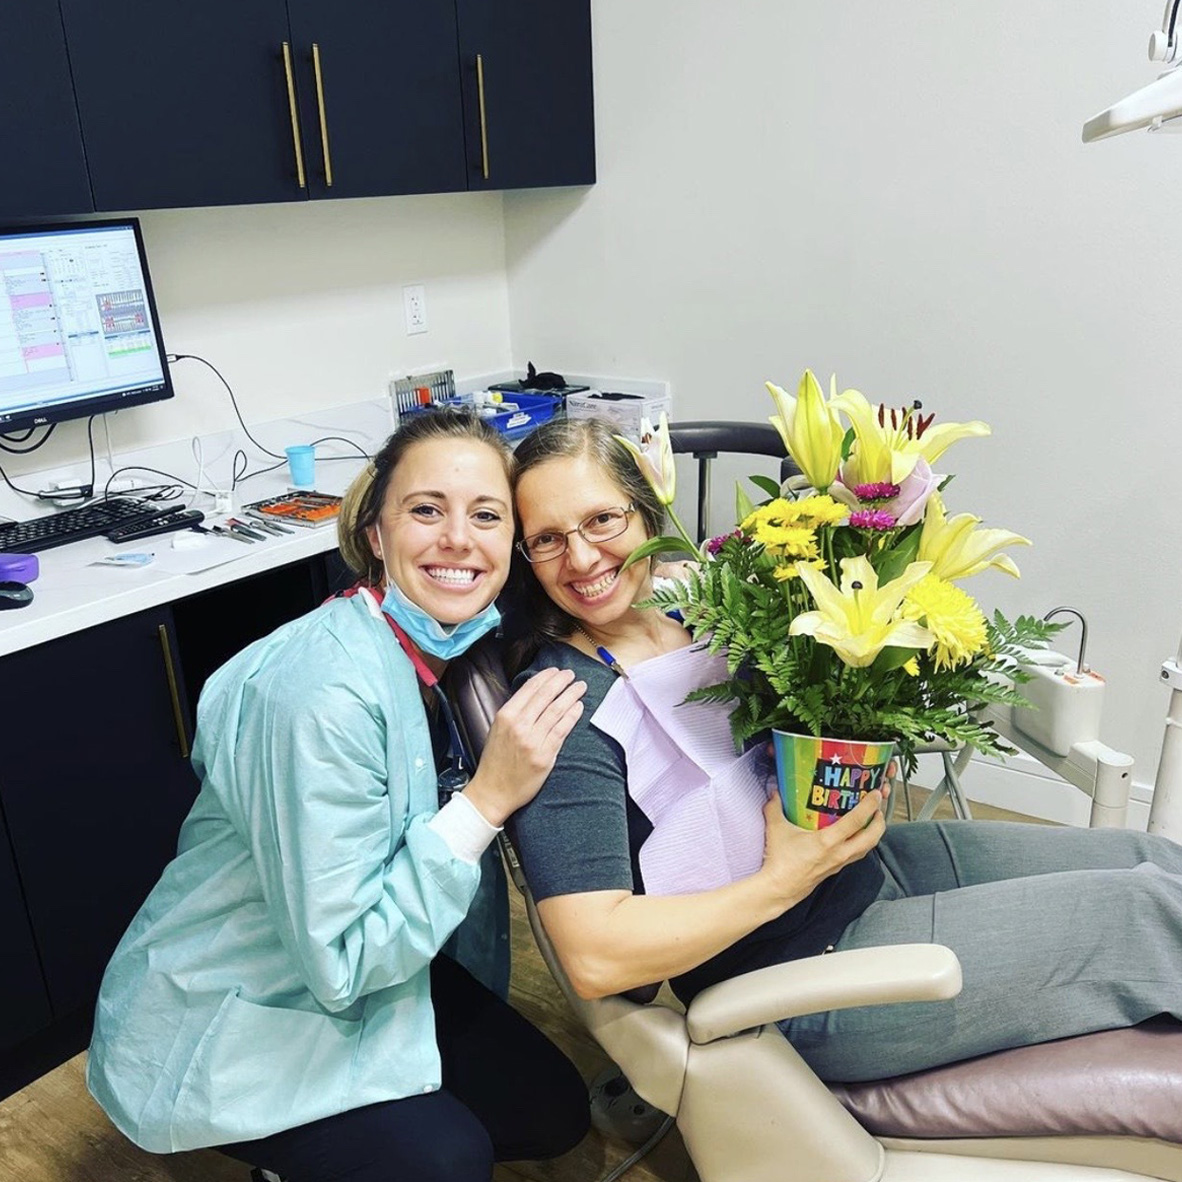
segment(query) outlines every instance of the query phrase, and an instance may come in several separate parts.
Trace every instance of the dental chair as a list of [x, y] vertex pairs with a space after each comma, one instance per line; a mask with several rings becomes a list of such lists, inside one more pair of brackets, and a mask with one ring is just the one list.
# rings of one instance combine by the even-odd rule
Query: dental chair
[[[914, 944], [840, 952], [762, 969], [703, 990], [684, 1014], [660, 1002], [645, 1004], [620, 995], [588, 1001], [574, 992], [546, 936], [511, 849], [506, 854], [542, 955], [572, 1009], [642, 1098], [674, 1117], [700, 1182], [1127, 1182], [1149, 1178], [1182, 1182], [1182, 1026], [1167, 1020], [1012, 1050], [875, 1083], [827, 1086], [813, 1073], [773, 1024], [783, 1018], [855, 1006], [951, 998], [961, 987], [960, 965], [951, 950], [937, 945]], [[450, 666], [446, 681], [476, 759], [508, 687], [496, 642], [483, 642]]]
[[800, 474], [796, 464], [788, 455], [778, 431], [768, 422], [760, 423], [709, 420], [670, 423], [670, 442], [674, 454], [690, 454], [697, 462], [697, 500], [696, 537], [700, 543], [709, 536], [709, 506], [711, 491], [711, 464], [721, 453], [760, 455], [780, 459], [779, 479], [781, 484], [789, 478]]

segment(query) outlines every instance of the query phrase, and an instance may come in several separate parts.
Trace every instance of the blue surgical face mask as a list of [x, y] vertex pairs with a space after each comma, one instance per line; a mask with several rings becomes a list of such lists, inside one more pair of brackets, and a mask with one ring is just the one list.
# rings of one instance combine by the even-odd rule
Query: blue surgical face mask
[[471, 619], [452, 625], [443, 625], [408, 597], [388, 575], [381, 607], [403, 630], [420, 650], [443, 660], [449, 660], [462, 654], [482, 637], [497, 627], [502, 619], [495, 603], [491, 603]]

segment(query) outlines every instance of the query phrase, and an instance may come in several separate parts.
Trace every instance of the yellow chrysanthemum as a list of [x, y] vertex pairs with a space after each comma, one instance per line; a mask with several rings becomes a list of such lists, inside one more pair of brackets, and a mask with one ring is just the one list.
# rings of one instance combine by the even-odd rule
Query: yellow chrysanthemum
[[768, 554], [778, 557], [793, 558], [813, 558], [818, 556], [819, 552], [814, 532], [810, 527], [799, 525], [779, 525], [771, 523], [758, 523], [753, 532], [754, 539], [764, 547]]
[[797, 515], [794, 509], [795, 502], [782, 498], [776, 498], [766, 505], [755, 508], [741, 523], [740, 528], [745, 532], [752, 532], [759, 524], [778, 523], [797, 520]]
[[793, 503], [802, 518], [814, 526], [841, 524], [848, 516], [850, 508], [827, 495], [816, 495]]
[[936, 639], [931, 651], [937, 669], [950, 668], [967, 662], [985, 649], [987, 638], [985, 617], [971, 596], [948, 581], [929, 573], [908, 592], [902, 608], [903, 614], [908, 618], [924, 624]]
[[902, 667], [903, 671], [911, 677], [919, 677], [920, 669], [917, 658], [913, 656], [906, 661]]
[[807, 567], [814, 570], [824, 569], [824, 560], [819, 558], [803, 559], [797, 562], [777, 565], [773, 571], [773, 575], [776, 580], [783, 582], [791, 579], [800, 577], [800, 567]]

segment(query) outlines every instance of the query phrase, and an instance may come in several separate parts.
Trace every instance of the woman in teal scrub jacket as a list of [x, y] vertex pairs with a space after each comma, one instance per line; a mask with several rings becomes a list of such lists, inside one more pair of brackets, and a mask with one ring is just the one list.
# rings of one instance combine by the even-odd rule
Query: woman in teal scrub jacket
[[[362, 579], [356, 594], [335, 599], [247, 648], [212, 676], [201, 698], [193, 760], [202, 788], [180, 834], [178, 852], [116, 949], [101, 986], [87, 1076], [89, 1088], [120, 1130], [147, 1151], [166, 1152], [212, 1146], [297, 1182], [488, 1181], [494, 1160], [555, 1156], [578, 1142], [588, 1126], [587, 1095], [575, 1070], [542, 1035], [442, 950], [478, 899], [482, 857], [506, 817], [536, 794], [581, 710], [582, 684], [567, 671], [533, 679], [503, 709], [472, 780], [440, 808], [437, 765], [447, 764], [448, 726], [432, 683], [452, 657], [497, 624], [495, 601], [508, 573], [513, 535], [511, 454], [497, 434], [474, 417], [425, 414], [396, 431], [347, 497], [341, 525], [341, 551]], [[493, 982], [484, 912], [468, 967]]]

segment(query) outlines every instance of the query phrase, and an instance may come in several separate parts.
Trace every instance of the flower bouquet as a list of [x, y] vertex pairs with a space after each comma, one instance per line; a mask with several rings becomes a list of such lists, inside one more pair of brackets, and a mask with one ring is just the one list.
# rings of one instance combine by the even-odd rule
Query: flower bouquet
[[[678, 535], [652, 539], [633, 552], [629, 562], [663, 551], [690, 550], [703, 560], [684, 579], [658, 589], [650, 602], [666, 611], [677, 610], [696, 639], [727, 657], [727, 679], [692, 691], [688, 699], [732, 704], [731, 727], [738, 745], [768, 730], [775, 732], [782, 793], [796, 792], [824, 815], [810, 819], [818, 827], [853, 806], [864, 792], [877, 786], [893, 750], [911, 776], [919, 747], [937, 740], [995, 755], [1013, 753], [978, 707], [987, 703], [1026, 705], [1013, 683], [1027, 679], [1016, 665], [1023, 649], [1043, 647], [1058, 626], [1025, 616], [1012, 623], [996, 612], [990, 620], [959, 583], [990, 567], [1018, 576], [1017, 566], [1002, 550], [1030, 542], [1007, 530], [981, 528], [981, 519], [964, 512], [949, 517], [942, 494], [949, 480], [931, 468], [954, 442], [991, 433], [982, 422], [939, 424], [917, 404], [901, 408], [874, 407], [855, 389], [825, 397], [812, 372], [804, 372], [795, 398], [768, 382], [778, 412], [771, 418], [802, 475], [782, 488], [765, 477], [750, 477], [766, 498], [758, 504], [739, 488], [737, 529], [698, 548], [673, 514]], [[641, 448], [628, 444], [663, 503], [672, 504], [672, 455], [664, 420]], [[811, 747], [789, 744], [789, 735], [803, 736]]]

